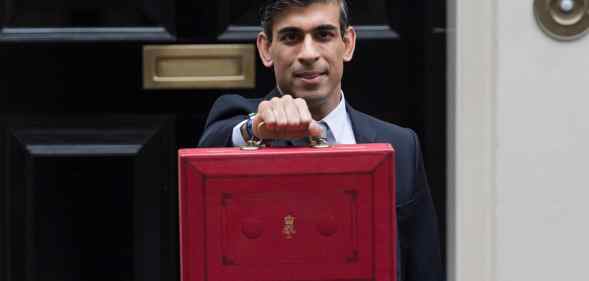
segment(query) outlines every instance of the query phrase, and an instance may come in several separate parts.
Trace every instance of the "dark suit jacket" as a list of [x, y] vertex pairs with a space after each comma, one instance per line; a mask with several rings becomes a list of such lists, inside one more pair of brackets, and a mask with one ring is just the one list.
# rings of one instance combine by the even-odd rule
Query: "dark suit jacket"
[[[420, 147], [417, 136], [412, 130], [382, 121], [355, 110], [346, 103], [346, 108], [350, 118], [357, 143], [389, 143], [394, 147], [396, 154], [397, 199], [398, 247], [398, 281], [417, 281], [444, 280], [445, 278], [441, 263], [437, 223], [436, 217], [424, 169]], [[207, 119], [205, 130], [199, 142], [199, 146], [232, 146], [232, 135], [233, 127], [245, 119], [250, 112], [256, 112], [258, 104], [262, 99], [248, 99], [235, 95], [226, 95], [220, 97], [213, 106]], [[268, 95], [264, 99], [269, 99], [280, 94], [275, 90]], [[289, 145], [286, 141], [274, 145]]]

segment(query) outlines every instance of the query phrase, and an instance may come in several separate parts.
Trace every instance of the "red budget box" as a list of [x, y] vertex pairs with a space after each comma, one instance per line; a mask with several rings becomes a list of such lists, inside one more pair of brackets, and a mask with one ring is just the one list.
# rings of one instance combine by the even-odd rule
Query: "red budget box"
[[209, 148], [183, 149], [179, 151], [179, 197], [181, 272], [182, 281], [201, 281], [360, 280], [394, 281], [396, 277], [395, 259], [396, 224], [395, 203], [394, 151], [389, 144], [360, 144], [356, 145], [338, 145], [328, 148], [264, 148], [254, 151], [247, 151], [236, 148]]

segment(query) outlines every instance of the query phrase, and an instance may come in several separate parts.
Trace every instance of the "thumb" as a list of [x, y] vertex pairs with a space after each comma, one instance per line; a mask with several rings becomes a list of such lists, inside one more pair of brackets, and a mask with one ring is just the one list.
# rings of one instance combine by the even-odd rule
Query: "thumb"
[[310, 137], [320, 137], [324, 135], [323, 128], [318, 122], [313, 120], [309, 125], [308, 132]]

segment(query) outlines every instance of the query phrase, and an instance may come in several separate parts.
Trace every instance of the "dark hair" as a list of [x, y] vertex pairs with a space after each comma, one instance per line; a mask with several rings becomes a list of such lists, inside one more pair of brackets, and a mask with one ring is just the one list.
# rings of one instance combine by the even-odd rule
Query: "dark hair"
[[271, 0], [266, 2], [260, 10], [260, 19], [261, 25], [270, 42], [272, 39], [272, 29], [275, 18], [283, 12], [292, 7], [304, 7], [316, 3], [322, 3], [337, 2], [340, 7], [340, 28], [341, 36], [343, 37], [350, 23], [350, 10], [346, 0]]

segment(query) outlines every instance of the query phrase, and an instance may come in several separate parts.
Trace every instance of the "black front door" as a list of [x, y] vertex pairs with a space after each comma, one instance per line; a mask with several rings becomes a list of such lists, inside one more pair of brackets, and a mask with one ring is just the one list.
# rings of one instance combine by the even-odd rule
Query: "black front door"
[[[255, 36], [260, 30], [257, 20], [259, 6], [263, 1], [146, 0], [122, 1], [82, 1], [0, 0], [0, 280], [179, 280], [177, 219], [176, 152], [178, 148], [196, 146], [209, 108], [220, 94], [230, 92], [252, 97], [264, 95], [274, 87], [273, 74], [257, 61], [242, 67], [250, 68], [255, 78], [242, 84], [220, 83], [177, 83], [209, 69], [200, 67], [204, 62], [216, 66], [210, 71], [231, 74], [232, 62], [213, 60], [220, 49], [238, 44], [242, 54], [255, 56]], [[359, 35], [354, 61], [346, 65], [343, 87], [347, 99], [356, 108], [379, 118], [415, 129], [421, 137], [435, 201], [443, 226], [445, 193], [445, 147], [444, 34], [433, 27], [443, 27], [444, 4], [421, 1], [409, 3], [394, 0], [368, 1], [352, 0], [352, 21]], [[205, 45], [205, 60], [183, 59], [182, 51], [174, 53], [172, 61], [158, 60], [151, 66], [145, 50], [170, 47], [184, 49]], [[149, 73], [176, 76], [154, 86], [148, 82]]]

